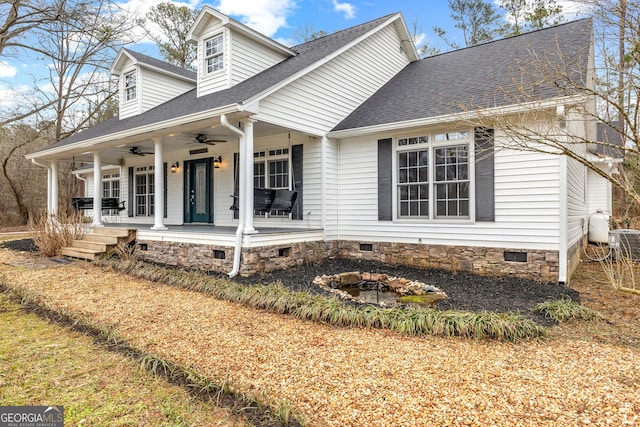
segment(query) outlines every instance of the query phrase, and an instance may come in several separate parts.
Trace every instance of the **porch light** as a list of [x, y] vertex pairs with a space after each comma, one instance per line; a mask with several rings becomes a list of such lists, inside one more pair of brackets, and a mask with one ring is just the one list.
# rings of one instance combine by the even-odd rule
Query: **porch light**
[[177, 173], [179, 170], [179, 162], [177, 161], [171, 165], [171, 173]]
[[222, 164], [222, 160], [221, 156], [218, 156], [213, 158], [213, 162], [214, 168], [220, 168], [221, 162]]

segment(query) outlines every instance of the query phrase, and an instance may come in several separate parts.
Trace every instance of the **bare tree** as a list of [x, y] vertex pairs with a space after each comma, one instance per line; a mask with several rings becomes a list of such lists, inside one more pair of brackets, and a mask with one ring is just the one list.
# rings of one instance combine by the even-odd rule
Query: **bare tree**
[[[169, 2], [165, 2], [151, 7], [146, 17], [146, 22], [153, 25], [152, 30], [147, 29], [147, 34], [155, 41], [159, 48], [161, 54], [167, 62], [183, 68], [193, 69], [193, 65], [196, 59], [196, 47], [187, 41], [187, 34], [199, 14], [198, 10], [188, 8], [187, 6], [178, 6]], [[145, 25], [145, 20], [141, 20], [141, 24]]]
[[299, 25], [292, 33], [293, 39], [299, 43], [303, 43], [317, 39], [328, 35], [329, 33], [323, 30], [318, 30], [312, 25], [307, 24], [303, 25]]
[[[531, 108], [517, 112], [501, 111], [476, 117], [477, 122], [485, 126], [493, 126], [502, 133], [505, 148], [516, 150], [539, 152], [566, 156], [608, 180], [625, 195], [628, 203], [640, 208], [640, 152], [638, 148], [640, 129], [640, 1], [628, 1], [589, 0], [584, 2], [594, 19], [595, 58], [592, 78], [584, 80], [580, 74], [576, 73], [577, 61], [585, 61], [586, 52], [576, 52], [571, 49], [562, 49], [558, 44], [556, 52], [532, 52], [529, 59], [513, 65], [519, 72], [514, 78], [513, 89], [501, 94], [513, 104], [532, 107], [540, 104], [539, 94], [547, 90], [555, 91], [556, 96], [574, 100], [565, 105], [561, 115], [566, 118], [566, 122], [559, 118], [555, 109]], [[602, 168], [602, 157], [619, 154], [623, 154], [625, 161], [619, 173], [610, 174]], [[595, 132], [580, 133], [570, 126], [582, 125], [591, 126], [597, 123], [605, 128], [610, 139], [598, 140]], [[556, 122], [556, 126], [540, 126], [545, 123]], [[555, 61], [548, 61], [549, 55], [556, 55]]]
[[[482, 0], [449, 0], [449, 7], [451, 11], [451, 17], [454, 21], [454, 26], [463, 32], [465, 46], [473, 46], [493, 39], [498, 33], [501, 18], [493, 4]], [[441, 27], [435, 26], [432, 30], [447, 43], [450, 47], [455, 48], [462, 47], [457, 43], [447, 38], [447, 32]]]
[[[129, 17], [107, 0], [89, 3], [82, 1], [55, 0], [47, 2], [49, 8], [56, 11], [56, 20], [44, 20], [22, 32], [20, 37], [26, 41], [9, 45], [17, 54], [34, 55], [44, 58], [49, 62], [48, 76], [33, 76], [33, 92], [24, 95], [24, 99], [15, 108], [0, 112], [0, 124], [5, 130], [2, 142], [2, 157], [0, 163], [5, 182], [13, 196], [13, 205], [4, 207], [16, 210], [21, 220], [26, 222], [32, 209], [30, 194], [36, 190], [34, 184], [44, 185], [44, 181], [27, 179], [31, 164], [26, 163], [22, 155], [62, 139], [113, 114], [113, 98], [116, 92], [109, 75], [108, 68], [120, 46], [130, 40], [125, 38], [135, 24]], [[62, 188], [60, 195], [63, 200], [67, 199], [65, 192], [74, 193], [76, 180], [68, 180], [66, 175], [75, 165], [66, 163], [60, 170], [61, 179], [73, 184]], [[22, 182], [29, 182], [30, 186], [22, 186]], [[30, 127], [34, 132], [26, 132]]]

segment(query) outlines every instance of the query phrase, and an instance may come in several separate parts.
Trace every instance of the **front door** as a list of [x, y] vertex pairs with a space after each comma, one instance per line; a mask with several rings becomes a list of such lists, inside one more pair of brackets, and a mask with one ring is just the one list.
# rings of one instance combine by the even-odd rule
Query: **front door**
[[212, 188], [212, 159], [208, 158], [188, 161], [185, 161], [185, 223], [213, 223], [212, 204], [213, 199]]

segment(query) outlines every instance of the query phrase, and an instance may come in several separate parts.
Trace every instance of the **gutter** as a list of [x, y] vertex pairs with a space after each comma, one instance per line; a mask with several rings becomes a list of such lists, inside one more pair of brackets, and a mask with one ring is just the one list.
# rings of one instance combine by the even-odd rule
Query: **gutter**
[[456, 113], [449, 113], [437, 116], [409, 120], [397, 122], [386, 123], [354, 128], [331, 131], [327, 133], [327, 137], [331, 138], [340, 139], [367, 135], [377, 133], [395, 131], [401, 130], [412, 127], [419, 127], [440, 124], [445, 122], [468, 121], [476, 121], [481, 118], [488, 119], [496, 115], [505, 115], [523, 112], [523, 111], [540, 110], [555, 107], [559, 104], [563, 105], [568, 104], [575, 104], [586, 102], [588, 96], [580, 95], [571, 95], [543, 101], [535, 101], [519, 104], [487, 108], [479, 108], [475, 110]]
[[[238, 274], [240, 267], [240, 261], [241, 255], [243, 234], [245, 226], [244, 221], [244, 215], [239, 211], [239, 223], [235, 235], [235, 242], [233, 262], [233, 268], [228, 274], [229, 278], [233, 278]], [[240, 137], [240, 146], [245, 141], [245, 133], [229, 123], [225, 114], [221, 114], [220, 119], [221, 125], [235, 133]], [[242, 199], [238, 193], [238, 206], [240, 209], [240, 203]], [[239, 188], [240, 193], [242, 193], [246, 190]], [[240, 149], [240, 153], [244, 150]]]

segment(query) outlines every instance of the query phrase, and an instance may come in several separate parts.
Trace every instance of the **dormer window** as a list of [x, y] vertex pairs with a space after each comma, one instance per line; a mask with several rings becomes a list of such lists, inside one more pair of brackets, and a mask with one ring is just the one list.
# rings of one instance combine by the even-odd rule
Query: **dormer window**
[[220, 70], [224, 69], [224, 53], [223, 36], [224, 35], [220, 34], [205, 41], [205, 62], [207, 73], [211, 73]]
[[125, 97], [126, 101], [134, 100], [136, 99], [137, 89], [136, 90], [137, 84], [137, 76], [136, 71], [131, 71], [133, 72], [126, 73], [124, 76], [125, 85], [124, 83]]

